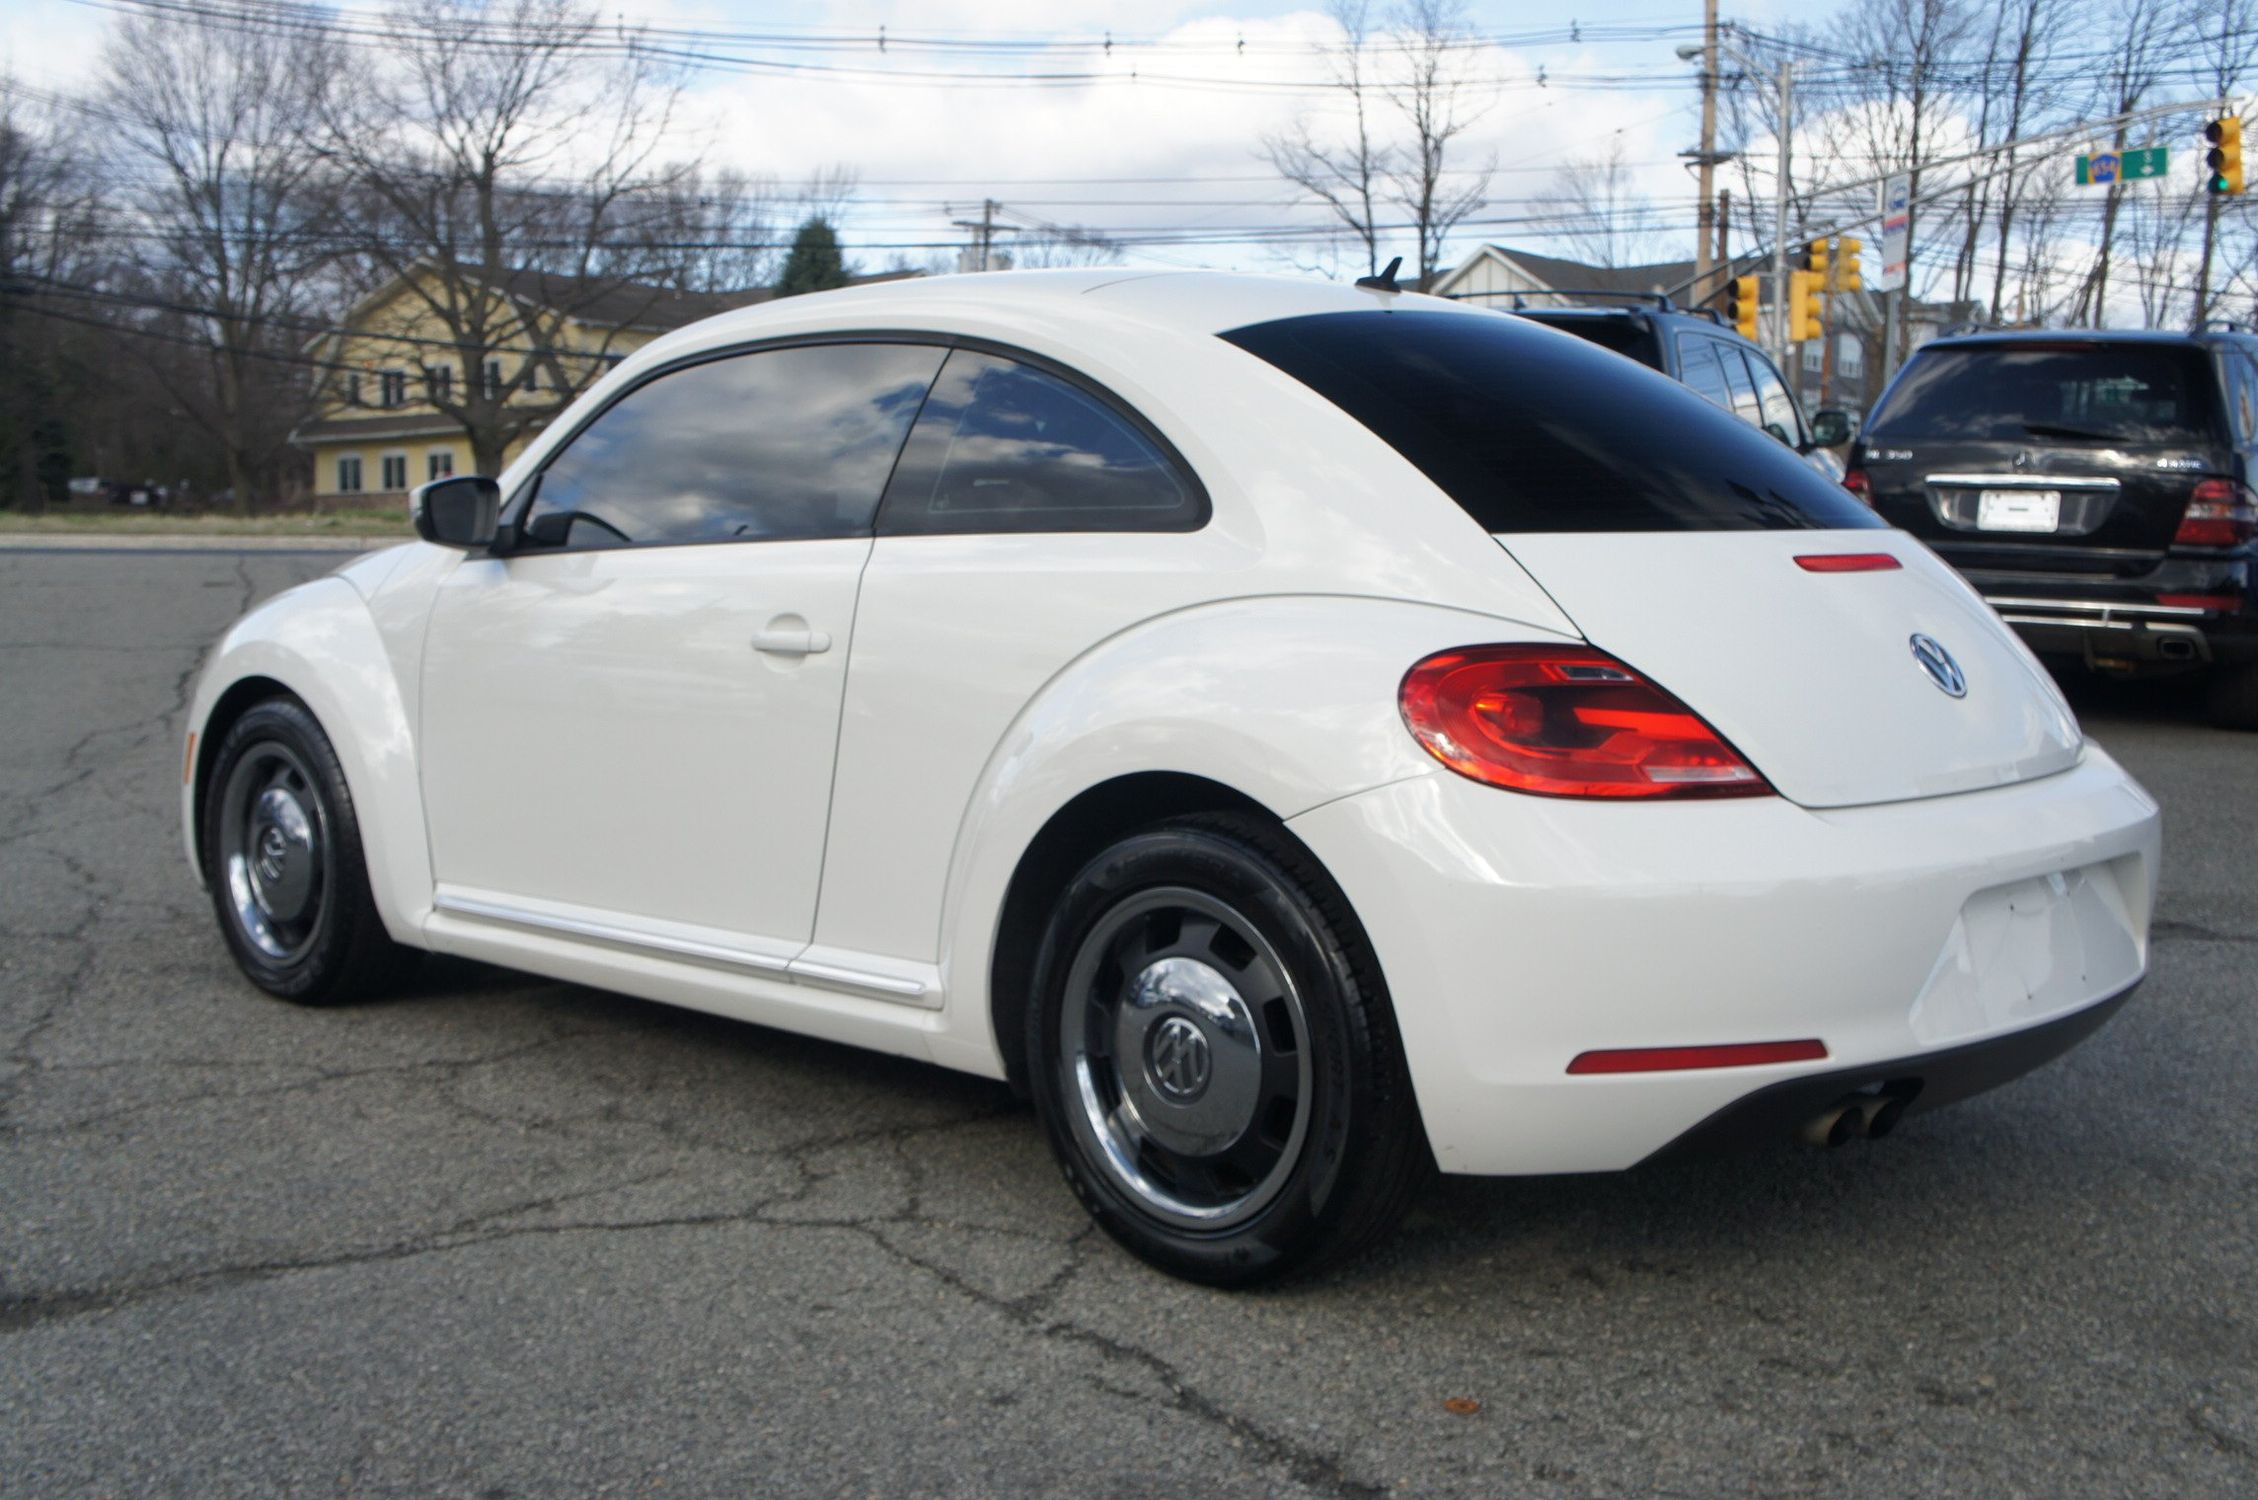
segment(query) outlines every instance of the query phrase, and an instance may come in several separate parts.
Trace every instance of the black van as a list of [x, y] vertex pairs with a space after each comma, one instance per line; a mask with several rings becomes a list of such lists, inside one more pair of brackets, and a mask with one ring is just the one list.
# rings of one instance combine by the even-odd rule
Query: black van
[[2037, 652], [2117, 674], [2207, 672], [2213, 718], [2223, 725], [2258, 730], [2258, 500], [2250, 486], [2258, 442], [2258, 337], [2223, 327], [2200, 332], [1998, 332], [1939, 338], [1918, 349], [1889, 385], [1851, 452], [1845, 483], [1892, 523], [1924, 539], [1966, 576]]

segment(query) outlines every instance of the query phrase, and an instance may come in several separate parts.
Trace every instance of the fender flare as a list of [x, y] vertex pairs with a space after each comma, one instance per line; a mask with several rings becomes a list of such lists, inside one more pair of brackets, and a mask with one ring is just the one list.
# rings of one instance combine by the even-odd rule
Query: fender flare
[[186, 726], [198, 744], [183, 787], [182, 823], [191, 864], [201, 878], [198, 820], [216, 748], [210, 728], [213, 712], [234, 687], [253, 680], [270, 682], [301, 700], [320, 723], [336, 751], [358, 819], [374, 902], [392, 939], [420, 947], [422, 924], [430, 909], [431, 865], [421, 807], [415, 735], [398, 680], [369, 606], [354, 586], [334, 575], [292, 588], [260, 605], [234, 625], [207, 661], [194, 694]]

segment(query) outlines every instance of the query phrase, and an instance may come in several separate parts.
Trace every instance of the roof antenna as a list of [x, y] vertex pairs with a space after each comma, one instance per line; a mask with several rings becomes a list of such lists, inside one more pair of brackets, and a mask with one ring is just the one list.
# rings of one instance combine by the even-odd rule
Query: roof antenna
[[1391, 259], [1385, 268], [1377, 274], [1355, 279], [1354, 286], [1394, 293], [1403, 291], [1395, 279], [1404, 259], [1399, 255]]

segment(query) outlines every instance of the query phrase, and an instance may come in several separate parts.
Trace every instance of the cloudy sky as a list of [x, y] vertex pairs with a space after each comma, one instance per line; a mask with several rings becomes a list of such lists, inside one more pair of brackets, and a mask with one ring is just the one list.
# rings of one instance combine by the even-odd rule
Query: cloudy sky
[[[1213, 5], [1074, 0], [923, 0], [917, 4], [761, 4], [687, 0], [611, 0], [605, 13], [700, 35], [682, 38], [718, 60], [691, 73], [689, 118], [710, 159], [790, 182], [832, 166], [851, 169], [860, 183], [846, 220], [851, 250], [867, 265], [929, 260], [963, 237], [948, 221], [977, 215], [983, 198], [997, 199], [1007, 220], [1086, 225], [1124, 238], [1132, 263], [1270, 268], [1311, 260], [1308, 250], [1274, 242], [1281, 227], [1322, 222], [1260, 160], [1262, 137], [1339, 106], [1313, 48], [1331, 29], [1314, 8], [1252, 0]], [[1495, 159], [1489, 205], [1451, 248], [1458, 253], [1482, 238], [1560, 250], [1528, 222], [1528, 203], [1563, 163], [1620, 149], [1671, 235], [1637, 247], [1655, 255], [1686, 252], [1692, 212], [1691, 181], [1673, 154], [1693, 144], [1697, 114], [1691, 71], [1672, 51], [1699, 31], [1698, 0], [1631, 0], [1558, 8], [1489, 0], [1471, 7], [1476, 30], [1498, 41], [1465, 60], [1478, 122], [1454, 149], [1454, 164], [1473, 169]], [[62, 92], [81, 82], [97, 57], [108, 11], [72, 0], [0, 0], [0, 63], [26, 84]], [[1760, 27], [1785, 6], [1762, 0], [1727, 9]], [[1101, 75], [1100, 81], [1029, 82], [1029, 74]]]

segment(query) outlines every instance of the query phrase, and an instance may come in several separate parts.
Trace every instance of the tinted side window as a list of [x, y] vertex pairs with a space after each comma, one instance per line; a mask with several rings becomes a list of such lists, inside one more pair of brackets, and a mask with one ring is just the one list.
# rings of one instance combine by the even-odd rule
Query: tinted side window
[[1206, 521], [1206, 499], [1160, 445], [1102, 399], [1057, 376], [1016, 361], [962, 349], [950, 353], [889, 485], [879, 529], [882, 534], [976, 533], [1194, 529]]
[[1782, 378], [1770, 361], [1744, 350], [1740, 350], [1755, 380], [1762, 425], [1779, 429], [1777, 435], [1792, 445], [1800, 441], [1802, 435], [1796, 406]]
[[1680, 335], [1677, 339], [1681, 381], [1720, 408], [1731, 410], [1731, 395], [1714, 350], [1714, 341], [1697, 335]]
[[524, 524], [529, 542], [577, 547], [834, 537], [867, 534], [889, 472], [945, 351], [932, 346], [844, 343], [758, 351], [702, 362], [660, 376], [626, 394], [579, 433], [546, 465]]
[[1290, 318], [1235, 329], [1222, 337], [1308, 386], [1399, 452], [1488, 532], [1595, 532], [1882, 527], [1887, 523], [1768, 436], [1726, 415], [1678, 382], [1579, 342], [1559, 339], [1519, 319], [1470, 313], [1378, 309]]
[[1723, 369], [1732, 394], [1732, 410], [1743, 420], [1753, 425], [1760, 425], [1761, 411], [1754, 384], [1748, 373], [1740, 348], [1713, 342], [1713, 347]]

